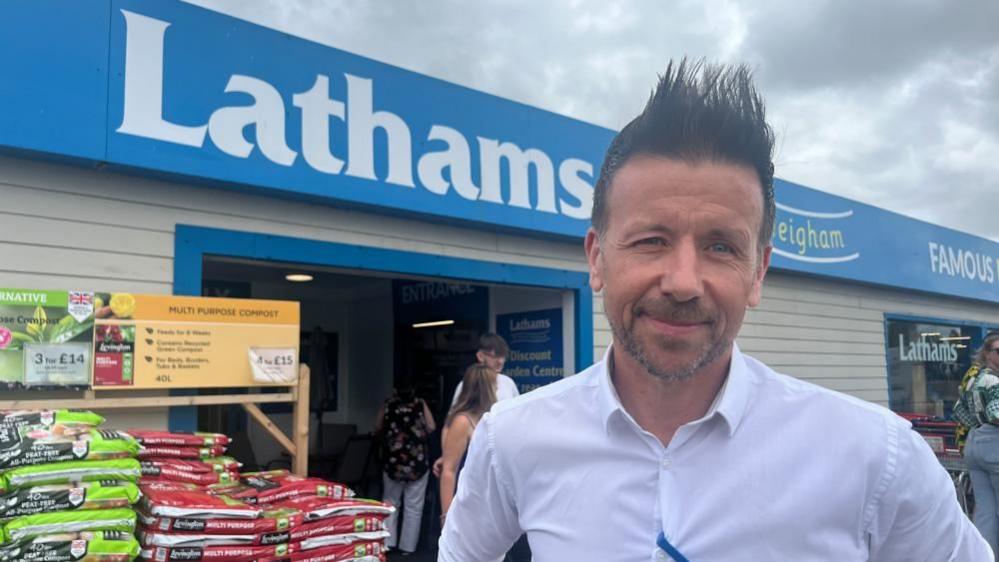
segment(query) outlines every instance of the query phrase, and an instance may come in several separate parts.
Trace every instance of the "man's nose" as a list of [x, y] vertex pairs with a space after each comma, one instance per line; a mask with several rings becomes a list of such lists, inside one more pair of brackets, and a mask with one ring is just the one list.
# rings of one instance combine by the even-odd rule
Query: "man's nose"
[[663, 262], [663, 269], [660, 274], [660, 289], [662, 293], [671, 296], [676, 302], [685, 302], [699, 298], [703, 295], [703, 285], [701, 255], [695, 242], [691, 240], [679, 240], [666, 255]]

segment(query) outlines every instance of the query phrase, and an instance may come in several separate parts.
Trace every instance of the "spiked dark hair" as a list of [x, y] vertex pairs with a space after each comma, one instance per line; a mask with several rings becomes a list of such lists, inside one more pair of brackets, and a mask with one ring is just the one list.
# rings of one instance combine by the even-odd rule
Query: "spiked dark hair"
[[762, 189], [763, 214], [759, 236], [759, 247], [765, 247], [770, 241], [775, 215], [772, 159], [774, 143], [774, 132], [766, 122], [764, 103], [752, 80], [752, 73], [746, 65], [730, 66], [710, 65], [701, 60], [692, 62], [683, 57], [678, 63], [670, 62], [642, 113], [629, 123], [613, 140], [606, 154], [595, 189], [591, 223], [598, 234], [603, 234], [608, 222], [607, 200], [615, 174], [631, 158], [640, 155], [662, 156], [691, 162], [714, 161], [748, 166], [757, 172]]

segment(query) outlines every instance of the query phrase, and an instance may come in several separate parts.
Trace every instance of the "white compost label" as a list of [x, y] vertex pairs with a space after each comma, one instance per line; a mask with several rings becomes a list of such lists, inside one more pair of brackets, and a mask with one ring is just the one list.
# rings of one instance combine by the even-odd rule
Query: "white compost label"
[[41, 385], [56, 385], [60, 386], [79, 385], [90, 385], [90, 364], [91, 344], [87, 342], [71, 342], [67, 343], [24, 343], [24, 384], [28, 386]]
[[293, 384], [297, 382], [298, 365], [296, 348], [273, 348], [251, 347], [249, 351], [249, 360], [253, 375], [254, 382], [263, 383], [286, 384]]

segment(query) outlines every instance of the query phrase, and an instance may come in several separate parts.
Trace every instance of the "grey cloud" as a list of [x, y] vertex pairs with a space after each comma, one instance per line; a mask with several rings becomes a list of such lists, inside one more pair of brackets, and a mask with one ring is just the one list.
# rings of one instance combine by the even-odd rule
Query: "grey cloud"
[[780, 141], [776, 172], [787, 179], [999, 241], [999, 226], [994, 209], [999, 191], [999, 3], [989, 0], [792, 1], [688, 0], [675, 1], [519, 0], [380, 2], [349, 2], [337, 0], [189, 0], [195, 3], [391, 64], [611, 128], [619, 128], [640, 110], [666, 60], [683, 55], [754, 64]]

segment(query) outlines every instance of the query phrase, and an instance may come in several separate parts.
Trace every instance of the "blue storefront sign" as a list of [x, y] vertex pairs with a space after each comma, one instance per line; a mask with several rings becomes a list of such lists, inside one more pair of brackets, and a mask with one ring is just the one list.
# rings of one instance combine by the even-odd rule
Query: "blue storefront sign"
[[[191, 183], [459, 223], [468, 226], [579, 240], [587, 230], [596, 176], [613, 131], [427, 77], [178, 1], [92, 0], [85, 2], [35, 1], [4, 4], [0, 20], [0, 149], [17, 155], [28, 154], [133, 172], [180, 177]], [[999, 244], [778, 179], [773, 268], [992, 302], [999, 301]]]
[[941, 227], [878, 208], [777, 179], [776, 186], [777, 213], [773, 236], [772, 268], [950, 295], [993, 302], [999, 301], [999, 244], [983, 238]]
[[562, 309], [548, 309], [526, 312], [496, 315], [497, 333], [507, 341], [510, 348], [510, 353], [503, 372], [515, 381], [521, 394], [561, 379], [564, 375], [564, 363], [562, 317]]

